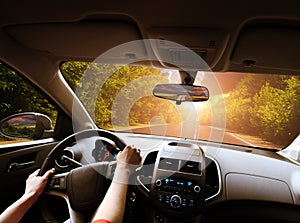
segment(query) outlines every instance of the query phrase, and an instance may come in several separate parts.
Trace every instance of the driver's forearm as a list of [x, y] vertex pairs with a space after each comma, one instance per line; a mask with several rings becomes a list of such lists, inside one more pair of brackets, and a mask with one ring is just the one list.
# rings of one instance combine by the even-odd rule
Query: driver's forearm
[[113, 223], [121, 223], [123, 219], [124, 212], [126, 201], [126, 197], [128, 185], [129, 173], [128, 171], [124, 171], [118, 168], [117, 169], [114, 178], [106, 194], [93, 219], [93, 221], [101, 219], [104, 219], [109, 221]]
[[22, 218], [29, 208], [35, 203], [36, 199], [37, 199], [35, 195], [24, 194], [21, 198], [16, 201], [5, 210], [0, 216], [0, 222], [3, 223], [18, 223]]
[[100, 219], [104, 219], [114, 223], [121, 223], [123, 218], [125, 206], [127, 189], [127, 184], [123, 184], [114, 182], [112, 182], [110, 186], [104, 199], [98, 209], [94, 217], [93, 221]]

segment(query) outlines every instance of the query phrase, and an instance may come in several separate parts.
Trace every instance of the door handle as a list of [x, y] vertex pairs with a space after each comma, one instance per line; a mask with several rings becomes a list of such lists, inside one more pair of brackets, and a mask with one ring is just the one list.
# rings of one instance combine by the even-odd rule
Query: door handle
[[35, 163], [35, 161], [29, 161], [27, 162], [23, 162], [19, 163], [15, 162], [11, 163], [7, 171], [8, 172], [16, 171], [17, 170], [26, 168], [34, 165]]

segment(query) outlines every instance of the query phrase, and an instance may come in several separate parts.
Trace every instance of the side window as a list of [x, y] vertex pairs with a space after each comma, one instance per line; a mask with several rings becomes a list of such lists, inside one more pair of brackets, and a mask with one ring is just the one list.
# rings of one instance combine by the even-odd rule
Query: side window
[[1, 131], [0, 140], [0, 147], [4, 145], [19, 142], [24, 142], [48, 138], [52, 138], [53, 128], [55, 125], [57, 115], [57, 111], [51, 103], [28, 81], [19, 74], [8, 67], [8, 66], [0, 62], [0, 133]]

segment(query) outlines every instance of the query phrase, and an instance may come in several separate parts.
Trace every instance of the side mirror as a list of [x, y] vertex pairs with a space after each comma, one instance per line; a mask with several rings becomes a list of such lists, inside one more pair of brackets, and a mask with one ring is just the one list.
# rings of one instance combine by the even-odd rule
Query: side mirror
[[153, 95], [157, 97], [169, 100], [173, 100], [176, 101], [176, 104], [181, 104], [181, 102], [189, 101], [196, 102], [203, 101], [207, 101], [209, 98], [209, 92], [207, 88], [202, 86], [198, 86], [183, 84], [159, 84], [154, 87], [153, 91]]
[[42, 139], [52, 137], [53, 133], [51, 119], [47, 116], [39, 113], [29, 112], [24, 112], [7, 117], [0, 121], [0, 133], [4, 136], [10, 138], [24, 138], [36, 140], [37, 139]]

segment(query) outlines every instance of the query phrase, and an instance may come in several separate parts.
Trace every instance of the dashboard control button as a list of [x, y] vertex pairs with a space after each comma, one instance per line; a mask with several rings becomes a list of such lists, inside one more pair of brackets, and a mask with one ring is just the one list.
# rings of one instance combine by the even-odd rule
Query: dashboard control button
[[174, 208], [179, 208], [181, 205], [182, 201], [180, 196], [178, 195], [173, 195], [170, 200], [170, 205]]
[[189, 200], [189, 207], [193, 207], [194, 205], [194, 200], [190, 199], [192, 200]]
[[158, 199], [161, 203], [164, 199], [164, 196], [162, 195], [158, 195]]
[[159, 223], [163, 223], [164, 221], [164, 217], [161, 215], [157, 213], [155, 214], [155, 218]]
[[170, 204], [170, 196], [166, 195], [165, 198], [165, 202], [166, 204]]

